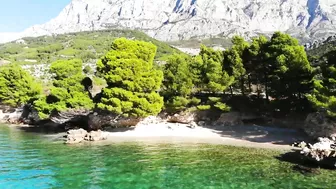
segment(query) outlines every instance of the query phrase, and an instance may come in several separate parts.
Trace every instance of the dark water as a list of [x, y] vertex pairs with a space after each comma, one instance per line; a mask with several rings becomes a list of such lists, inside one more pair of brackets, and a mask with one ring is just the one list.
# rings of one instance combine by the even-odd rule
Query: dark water
[[292, 170], [292, 164], [280, 161], [275, 158], [280, 152], [253, 149], [237, 148], [217, 145], [191, 144], [168, 144], [124, 143], [105, 145], [87, 145], [67, 146], [58, 141], [38, 135], [26, 133], [10, 127], [0, 126], [0, 188], [26, 189], [33, 188], [76, 188], [143, 189], [167, 188], [176, 189], [182, 188], [191, 189], [204, 188], [208, 189], [217, 188], [269, 189], [274, 188], [280, 189], [303, 188], [309, 189], [320, 188], [336, 189], [336, 172], [323, 170], [317, 175], [306, 176]]

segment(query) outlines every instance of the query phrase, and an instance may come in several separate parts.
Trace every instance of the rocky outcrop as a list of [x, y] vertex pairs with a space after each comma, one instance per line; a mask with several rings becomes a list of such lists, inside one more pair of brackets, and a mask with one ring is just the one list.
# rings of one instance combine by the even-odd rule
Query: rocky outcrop
[[70, 130], [67, 132], [66, 141], [65, 143], [68, 144], [75, 144], [80, 143], [84, 141], [95, 141], [106, 140], [107, 138], [107, 134], [101, 130], [88, 132], [86, 130], [82, 129], [77, 129], [79, 130]]
[[31, 105], [26, 105], [21, 107], [15, 108], [8, 106], [4, 105], [0, 105], [0, 122], [4, 123], [13, 124], [32, 124], [36, 123], [39, 119], [39, 118], [36, 111], [35, 112]]
[[28, 36], [30, 37], [73, 32], [99, 30], [112, 28], [133, 29], [141, 30], [153, 37], [162, 40], [172, 41], [193, 38], [191, 37], [207, 38], [217, 36], [226, 37], [230, 37], [234, 35], [241, 35], [245, 37], [250, 37], [262, 33], [268, 35], [276, 31], [284, 31], [301, 38], [305, 41], [321, 38], [336, 33], [334, 23], [336, 19], [335, 12], [336, 12], [335, 1], [301, 0], [277, 0], [257, 1], [247, 0], [245, 1], [201, 0], [96, 0], [72, 0], [70, 4], [66, 6], [58, 16], [45, 24], [32, 26], [21, 33], [15, 34], [3, 34], [4, 38], [0, 38], [4, 42], [9, 41]]
[[305, 121], [303, 129], [308, 135], [314, 138], [323, 137], [329, 137], [335, 134], [336, 134], [336, 121], [329, 117], [325, 111], [318, 111], [320, 112], [313, 113], [308, 115]]
[[314, 144], [313, 145], [309, 144], [301, 150], [301, 154], [305, 156], [308, 160], [315, 162], [320, 165], [322, 166], [326, 166], [330, 168], [336, 169], [336, 139], [334, 136], [332, 139], [319, 137], [321, 138], [318, 138], [318, 142]]
[[1, 122], [5, 123], [14, 124], [18, 124], [20, 123], [20, 119], [23, 112], [23, 108], [13, 108], [6, 106], [1, 106], [0, 111], [0, 118]]

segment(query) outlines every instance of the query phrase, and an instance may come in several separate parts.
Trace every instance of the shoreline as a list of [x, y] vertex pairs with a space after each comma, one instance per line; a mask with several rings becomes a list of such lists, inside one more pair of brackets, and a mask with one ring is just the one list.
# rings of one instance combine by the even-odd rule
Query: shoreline
[[[299, 148], [291, 146], [294, 142], [303, 141], [307, 139], [304, 134], [294, 129], [278, 128], [254, 125], [228, 126], [214, 126], [206, 125], [202, 126], [189, 124], [173, 123], [166, 122], [166, 121], [150, 118], [139, 122], [137, 126], [126, 128], [107, 128], [102, 132], [105, 137], [106, 135], [106, 140], [96, 141], [93, 142], [85, 141], [83, 143], [92, 145], [121, 143], [126, 142], [162, 143], [170, 143], [207, 144], [224, 145], [251, 148], [258, 148], [278, 150], [294, 150]], [[67, 134], [64, 132], [59, 133], [49, 134], [41, 134], [50, 137], [56, 140], [63, 140], [63, 136]], [[28, 127], [34, 128], [34, 126], [26, 125], [11, 125], [11, 127], [15, 127], [24, 131]]]
[[159, 121], [160, 122], [151, 122], [145, 121], [138, 124], [139, 125], [129, 128], [105, 129], [102, 134], [106, 137], [106, 140], [91, 142], [85, 141], [85, 143], [89, 143], [93, 145], [98, 144], [110, 144], [128, 142], [157, 143], [171, 143], [173, 144], [178, 143], [185, 144], [183, 143], [194, 144], [210, 144], [234, 146], [240, 147], [269, 149], [278, 150], [291, 150], [300, 149], [292, 146], [294, 142], [306, 140], [305, 136], [301, 133], [293, 129], [277, 128], [259, 126], [255, 125], [247, 126], [200, 126], [196, 125], [192, 127], [188, 124], [171, 123]]
[[[282, 151], [287, 151], [294, 150], [299, 148], [288, 145], [280, 145], [269, 143], [264, 143], [250, 142], [246, 140], [241, 140], [233, 138], [225, 137], [220, 138], [222, 139], [210, 138], [201, 138], [186, 136], [188, 137], [164, 136], [157, 137], [157, 136], [138, 137], [132, 136], [134, 137], [126, 136], [128, 137], [122, 136], [118, 136], [113, 138], [109, 138], [105, 140], [97, 142], [96, 144], [114, 144], [119, 143], [136, 142], [150, 144], [152, 143], [157, 144], [201, 144], [218, 145], [238, 147], [251, 148], [264, 149]], [[85, 142], [91, 144], [91, 142]]]
[[[229, 130], [230, 128], [226, 127], [221, 131], [213, 129], [198, 126], [194, 128], [189, 128], [182, 124], [176, 125], [173, 131], [169, 131], [166, 127], [168, 125], [171, 127], [172, 124], [168, 124], [164, 125], [146, 126], [144, 128], [136, 129], [128, 131], [120, 132], [107, 131], [107, 140], [101, 142], [104, 143], [132, 142], [159, 143], [200, 143], [209, 144], [224, 145], [241, 147], [254, 148], [260, 148], [282, 150], [286, 150], [299, 149], [291, 146], [292, 142], [286, 142], [283, 144], [275, 144], [279, 141], [274, 138], [265, 136], [269, 133], [266, 133], [263, 135], [257, 132], [261, 132], [260, 127], [252, 126], [236, 126], [236, 129], [243, 127], [245, 131], [250, 132], [250, 136], [243, 137], [239, 137], [228, 134], [224, 134], [223, 131], [225, 129]], [[251, 129], [260, 128], [254, 133], [246, 130], [250, 127]], [[261, 138], [269, 138], [263, 142], [259, 140]], [[153, 131], [153, 127], [158, 127]], [[275, 142], [270, 142], [273, 138]], [[177, 130], [176, 127], [181, 127]], [[238, 133], [243, 135], [245, 133]]]

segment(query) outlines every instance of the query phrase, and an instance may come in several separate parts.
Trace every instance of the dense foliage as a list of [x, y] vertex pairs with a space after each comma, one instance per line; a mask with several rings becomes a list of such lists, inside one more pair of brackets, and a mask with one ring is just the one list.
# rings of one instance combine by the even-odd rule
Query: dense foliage
[[112, 50], [99, 60], [97, 64], [97, 71], [103, 76], [106, 81], [108, 86], [102, 90], [101, 98], [98, 104], [98, 108], [128, 117], [128, 116], [143, 117], [150, 115], [155, 115], [159, 113], [163, 105], [163, 99], [157, 92], [161, 85], [163, 79], [163, 75], [161, 71], [153, 69], [153, 63], [156, 51], [156, 46], [151, 43], [140, 41], [136, 41], [128, 40], [124, 38], [121, 38], [114, 41], [112, 45]]
[[[270, 39], [263, 36], [255, 37], [248, 41], [241, 37], [233, 37], [231, 42], [232, 46], [223, 51], [201, 45], [199, 55], [191, 56], [182, 53], [164, 43], [159, 42], [139, 32], [113, 31], [85, 32], [78, 34], [70, 34], [51, 37], [30, 38], [26, 39], [27, 44], [8, 43], [0, 47], [0, 57], [21, 60], [22, 52], [25, 58], [53, 61], [49, 70], [52, 77], [52, 86], [46, 90], [48, 95], [40, 97], [41, 87], [29, 75], [16, 65], [4, 66], [0, 67], [0, 99], [3, 103], [15, 106], [29, 102], [33, 102], [41, 117], [45, 118], [54, 111], [61, 111], [69, 109], [90, 109], [94, 107], [123, 116], [145, 117], [151, 115], [156, 115], [161, 112], [164, 105], [164, 110], [173, 113], [189, 109], [226, 111], [230, 110], [228, 99], [238, 96], [248, 99], [257, 99], [256, 109], [264, 105], [268, 107], [267, 111], [308, 111], [308, 99], [316, 109], [322, 108], [327, 109], [330, 115], [336, 116], [335, 72], [336, 52], [330, 47], [327, 52], [323, 54], [319, 51], [308, 51], [313, 53], [308, 57], [304, 48], [295, 38], [283, 33], [275, 32]], [[100, 58], [97, 63], [97, 71], [88, 66], [83, 69], [82, 61], [86, 60]], [[93, 98], [90, 92], [92, 84], [104, 86], [100, 94]], [[114, 39], [121, 36], [134, 37], [141, 40], [132, 40], [124, 38]], [[165, 60], [159, 64], [154, 64], [154, 60]], [[85, 78], [85, 74], [94, 79]]]
[[42, 92], [42, 87], [39, 83], [35, 81], [33, 77], [19, 66], [15, 64], [9, 64], [11, 65], [0, 66], [0, 102], [7, 105], [14, 106], [19, 106], [28, 103], [30, 103], [39, 98]]
[[168, 107], [174, 106], [178, 109], [182, 109], [189, 106], [192, 98], [196, 103], [195, 96], [202, 94], [200, 109], [205, 109], [214, 107], [224, 111], [230, 110], [224, 102], [225, 92], [229, 90], [232, 96], [237, 95], [248, 96], [256, 93], [261, 100], [263, 93], [267, 100], [273, 99], [273, 102], [282, 100], [286, 100], [293, 105], [305, 99], [305, 94], [309, 93], [311, 88], [311, 81], [313, 74], [313, 69], [308, 60], [304, 47], [300, 45], [296, 39], [286, 34], [277, 32], [269, 39], [263, 36], [253, 38], [251, 42], [247, 42], [242, 38], [237, 36], [232, 38], [232, 46], [224, 51], [218, 51], [201, 45], [201, 49], [199, 55], [192, 57], [177, 55], [173, 56], [163, 68], [165, 75], [163, 93], [165, 97]]
[[[211, 96], [219, 93], [223, 93], [233, 82], [234, 78], [224, 71], [222, 64], [223, 56], [223, 52], [208, 48], [202, 45], [201, 50], [198, 56], [192, 57], [185, 55], [174, 55], [168, 60], [163, 69], [164, 71], [164, 76], [163, 89], [162, 93], [165, 98], [166, 104], [168, 111], [176, 111], [183, 110], [189, 107], [198, 105], [199, 109], [208, 109], [212, 106], [225, 111], [230, 109], [222, 102], [221, 98], [216, 98]], [[196, 97], [197, 95], [203, 93], [207, 93], [208, 98], [202, 101], [202, 100]]]
[[53, 84], [48, 95], [34, 102], [34, 104], [41, 117], [46, 118], [53, 110], [60, 111], [71, 109], [90, 109], [94, 107], [94, 105], [89, 90], [92, 85], [92, 81], [90, 79], [86, 79], [82, 71], [82, 61], [77, 59], [66, 61], [62, 60], [54, 62], [51, 66], [50, 71], [53, 77]]

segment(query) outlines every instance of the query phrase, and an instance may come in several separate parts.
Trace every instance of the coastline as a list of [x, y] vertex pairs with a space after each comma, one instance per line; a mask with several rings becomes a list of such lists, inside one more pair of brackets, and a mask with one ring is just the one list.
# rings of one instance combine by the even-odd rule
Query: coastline
[[290, 139], [290, 137], [296, 137], [296, 134], [284, 129], [275, 129], [278, 130], [283, 130], [284, 133], [277, 137], [273, 137], [270, 133], [269, 128], [257, 126], [238, 126], [215, 128], [217, 129], [197, 126], [194, 128], [190, 128], [182, 124], [170, 123], [165, 124], [140, 126], [134, 128], [134, 130], [124, 131], [116, 131], [114, 130], [106, 131], [107, 136], [107, 140], [101, 141], [101, 143], [133, 142], [175, 143], [198, 143], [224, 145], [252, 148], [261, 148], [281, 150], [286, 150], [299, 149], [290, 145], [303, 137], [297, 135], [297, 138]]
[[[150, 143], [195, 144], [208, 144], [223, 145], [252, 148], [258, 148], [290, 151], [288, 150], [299, 149], [291, 145], [295, 142], [305, 140], [305, 135], [298, 131], [293, 129], [277, 128], [259, 126], [255, 125], [235, 126], [201, 126], [194, 124], [171, 123], [153, 118], [149, 118], [139, 122], [136, 126], [125, 128], [106, 128], [102, 133], [106, 140], [91, 142], [93, 141], [83, 141], [82, 143], [93, 145], [98, 145], [102, 144], [105, 145], [117, 143], [132, 142]], [[65, 133], [58, 135], [60, 139]]]
[[[149, 117], [139, 122], [136, 126], [131, 127], [109, 128], [105, 128], [102, 133], [105, 137], [105, 140], [97, 141], [82, 141], [82, 143], [93, 145], [118, 143], [127, 142], [161, 143], [168, 143], [207, 144], [223, 145], [252, 148], [258, 148], [278, 150], [287, 150], [300, 149], [291, 145], [295, 142], [307, 140], [307, 136], [295, 129], [289, 129], [278, 127], [278, 128], [254, 125], [237, 125], [233, 126], [211, 125], [198, 125], [194, 122], [189, 124], [175, 123], [171, 123], [156, 117]], [[45, 135], [59, 141], [64, 140], [65, 131], [57, 134], [45, 133]], [[10, 124], [11, 127], [15, 127], [24, 131], [36, 128], [34, 126], [21, 124], [17, 125]]]

